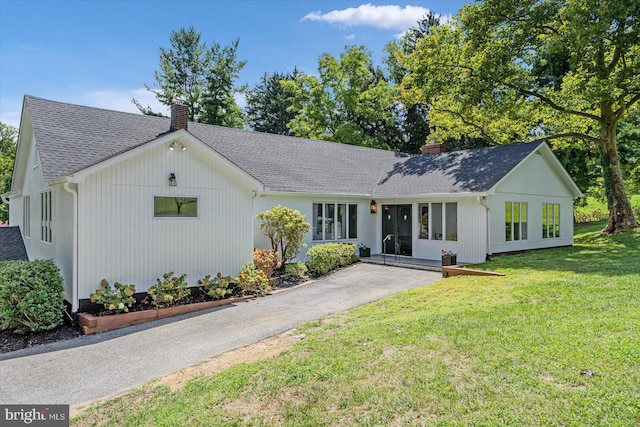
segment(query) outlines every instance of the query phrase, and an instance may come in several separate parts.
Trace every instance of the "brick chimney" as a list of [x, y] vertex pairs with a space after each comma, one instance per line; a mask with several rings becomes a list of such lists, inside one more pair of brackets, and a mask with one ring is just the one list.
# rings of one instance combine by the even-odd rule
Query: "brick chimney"
[[188, 126], [188, 122], [189, 114], [188, 107], [180, 102], [177, 102], [171, 105], [171, 122], [170, 131], [174, 131], [176, 130], [183, 129], [187, 130]]
[[446, 148], [445, 144], [440, 143], [436, 143], [436, 139], [431, 138], [428, 143], [421, 147], [421, 153], [429, 155], [438, 154], [446, 152]]

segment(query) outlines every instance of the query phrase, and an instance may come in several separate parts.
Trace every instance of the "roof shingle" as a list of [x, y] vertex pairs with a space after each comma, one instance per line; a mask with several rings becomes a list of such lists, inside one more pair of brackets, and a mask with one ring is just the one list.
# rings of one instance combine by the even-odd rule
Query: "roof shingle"
[[15, 260], [29, 260], [19, 227], [15, 226], [13, 227], [0, 227], [0, 261]]

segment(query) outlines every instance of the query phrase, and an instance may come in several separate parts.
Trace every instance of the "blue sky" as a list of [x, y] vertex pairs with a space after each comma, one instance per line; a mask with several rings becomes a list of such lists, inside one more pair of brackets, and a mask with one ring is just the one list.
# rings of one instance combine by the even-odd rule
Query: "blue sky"
[[23, 96], [27, 94], [54, 100], [123, 111], [138, 112], [129, 100], [133, 97], [159, 111], [166, 112], [144, 88], [144, 84], [154, 84], [153, 72], [158, 68], [158, 47], [168, 47], [170, 31], [193, 25], [207, 43], [215, 42], [226, 45], [236, 38], [240, 38], [238, 57], [248, 62], [241, 72], [238, 83], [254, 86], [265, 72], [287, 72], [296, 67], [307, 73], [315, 73], [319, 56], [325, 51], [336, 56], [348, 45], [365, 45], [378, 61], [382, 57], [384, 45], [417, 21], [427, 9], [447, 17], [455, 13], [469, 0], [428, 0], [403, 3], [394, 1], [248, 0], [159, 0], [126, 1], [122, 0], [71, 1], [55, 0], [0, 0], [0, 122], [18, 127]]

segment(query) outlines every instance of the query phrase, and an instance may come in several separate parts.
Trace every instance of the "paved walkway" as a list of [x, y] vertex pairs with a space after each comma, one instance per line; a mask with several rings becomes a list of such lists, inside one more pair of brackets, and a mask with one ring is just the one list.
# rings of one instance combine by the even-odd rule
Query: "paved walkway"
[[70, 404], [72, 408], [121, 393], [155, 379], [223, 353], [281, 333], [312, 320], [336, 313], [410, 289], [441, 280], [440, 273], [358, 263], [315, 282], [270, 296], [212, 310], [202, 314], [182, 316], [83, 337], [47, 346], [50, 351], [37, 354], [29, 354], [43, 350], [36, 348], [4, 356], [15, 358], [0, 360], [0, 403]]

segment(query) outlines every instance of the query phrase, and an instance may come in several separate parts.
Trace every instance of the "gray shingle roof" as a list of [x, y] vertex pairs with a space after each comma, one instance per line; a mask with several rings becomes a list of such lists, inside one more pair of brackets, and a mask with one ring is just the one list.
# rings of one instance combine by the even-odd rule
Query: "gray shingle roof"
[[0, 261], [15, 260], [28, 260], [28, 256], [26, 250], [19, 227], [0, 227]]
[[[411, 155], [324, 141], [312, 140], [241, 130], [189, 122], [189, 132], [273, 191], [360, 195], [402, 195], [433, 194], [487, 191], [540, 144], [518, 144], [432, 155]], [[170, 119], [113, 111], [56, 102], [25, 96], [26, 108], [31, 118], [45, 178], [48, 182], [72, 174], [155, 139], [169, 131]]]

